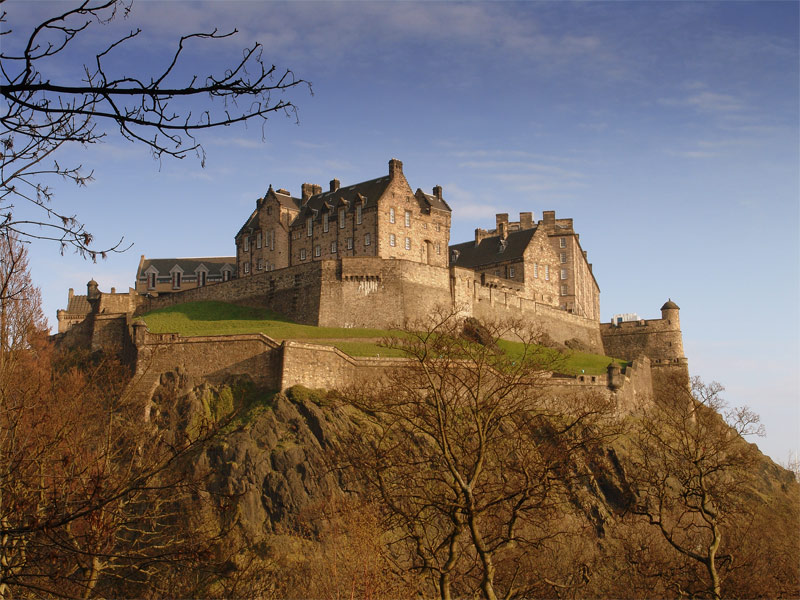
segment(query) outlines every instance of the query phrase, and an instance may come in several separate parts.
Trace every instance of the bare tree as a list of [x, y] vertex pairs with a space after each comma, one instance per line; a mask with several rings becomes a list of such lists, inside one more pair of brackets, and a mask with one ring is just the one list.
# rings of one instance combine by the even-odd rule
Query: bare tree
[[[453, 311], [439, 311], [423, 327], [412, 326], [401, 337], [388, 341], [389, 346], [403, 350], [410, 363], [392, 373], [385, 385], [370, 391], [345, 392], [344, 401], [364, 413], [357, 432], [341, 445], [347, 464], [368, 480], [378, 504], [384, 507], [389, 529], [401, 532], [400, 541], [412, 558], [412, 568], [432, 577], [438, 596], [445, 600], [456, 594], [480, 593], [487, 598], [524, 596], [535, 573], [529, 560], [531, 551], [558, 535], [558, 522], [548, 518], [568, 509], [562, 482], [569, 477], [571, 450], [595, 440], [601, 428], [595, 427], [609, 412], [609, 403], [601, 397], [585, 396], [578, 402], [559, 397], [547, 383], [549, 372], [562, 359], [558, 353], [536, 344], [537, 336], [517, 323], [484, 324], [480, 342], [464, 332], [464, 321]], [[516, 344], [505, 345], [501, 338], [516, 338]], [[471, 589], [464, 583], [468, 581], [476, 582]]]
[[728, 410], [724, 418], [718, 413], [726, 407], [720, 393], [725, 389], [715, 381], [707, 385], [694, 377], [689, 388], [683, 378], [676, 378], [664, 385], [642, 417], [635, 438], [638, 451], [633, 463], [632, 478], [639, 491], [633, 512], [644, 517], [660, 534], [670, 547], [684, 559], [701, 567], [696, 577], [674, 584], [677, 593], [720, 598], [724, 574], [730, 569], [735, 557], [729, 552], [723, 553], [726, 531], [733, 526], [737, 515], [745, 511], [748, 471], [758, 460], [757, 452], [743, 438], [749, 435], [764, 435], [758, 416], [747, 407]]
[[[204, 152], [195, 135], [202, 131], [255, 120], [264, 123], [274, 112], [296, 117], [296, 106], [285, 94], [300, 86], [311, 86], [288, 69], [280, 69], [264, 61], [260, 43], [245, 48], [242, 55], [219, 73], [181, 75], [184, 56], [194, 44], [217, 41], [233, 36], [238, 32], [197, 32], [181, 36], [172, 55], [165, 59], [163, 68], [146, 78], [120, 72], [109, 66], [142, 31], [135, 30], [97, 49], [93, 56], [84, 62], [80, 81], [65, 80], [52, 59], [74, 50], [76, 40], [95, 24], [108, 22], [131, 11], [130, 0], [85, 0], [45, 20], [28, 31], [15, 31], [5, 10], [0, 16], [0, 39], [5, 40], [0, 55], [0, 94], [6, 103], [0, 114], [0, 233], [13, 232], [22, 238], [55, 240], [61, 244], [62, 253], [68, 246], [92, 259], [122, 248], [122, 241], [104, 251], [91, 248], [93, 236], [67, 209], [52, 206], [53, 190], [47, 183], [48, 177], [61, 177], [83, 187], [93, 176], [80, 165], [63, 165], [56, 160], [58, 151], [73, 145], [99, 143], [106, 135], [104, 127], [115, 126], [123, 138], [148, 146], [156, 158], [167, 156], [181, 158], [195, 152], [204, 163]], [[34, 207], [33, 216], [18, 216], [17, 203]], [[192, 100], [207, 99], [204, 108], [195, 111]]]

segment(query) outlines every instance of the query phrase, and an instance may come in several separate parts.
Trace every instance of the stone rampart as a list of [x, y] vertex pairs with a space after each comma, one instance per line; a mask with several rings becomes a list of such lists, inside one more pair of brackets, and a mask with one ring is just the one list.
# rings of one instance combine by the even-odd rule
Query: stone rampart
[[633, 360], [641, 356], [646, 356], [650, 358], [654, 365], [665, 364], [676, 364], [685, 363], [686, 359], [683, 353], [682, 334], [678, 326], [665, 319], [653, 319], [618, 323], [600, 323], [600, 333], [602, 337], [603, 346], [607, 355], [628, 360]]

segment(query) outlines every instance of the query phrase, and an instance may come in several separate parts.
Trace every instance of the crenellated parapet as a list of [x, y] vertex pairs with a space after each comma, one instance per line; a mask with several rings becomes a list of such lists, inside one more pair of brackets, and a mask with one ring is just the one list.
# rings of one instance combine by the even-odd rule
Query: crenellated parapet
[[631, 360], [646, 357], [650, 360], [652, 367], [678, 367], [684, 370], [688, 368], [688, 361], [684, 353], [682, 334], [680, 327], [680, 307], [669, 299], [661, 308], [662, 319], [644, 319], [614, 323], [600, 323], [600, 331], [605, 352], [609, 356]]

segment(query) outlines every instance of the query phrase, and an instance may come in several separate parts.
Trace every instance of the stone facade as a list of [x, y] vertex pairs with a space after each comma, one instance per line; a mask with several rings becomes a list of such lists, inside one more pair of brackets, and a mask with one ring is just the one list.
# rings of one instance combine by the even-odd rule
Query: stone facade
[[645, 355], [651, 359], [653, 367], [675, 367], [686, 371], [688, 363], [684, 353], [680, 323], [680, 308], [670, 299], [661, 308], [662, 318], [658, 319], [604, 323], [600, 324], [600, 330], [606, 354], [632, 361]]
[[419, 189], [413, 192], [404, 175], [401, 161], [393, 159], [389, 163], [389, 175], [343, 187], [338, 179], [331, 180], [329, 190], [324, 192], [321, 186], [307, 183], [302, 185], [301, 198], [294, 198], [284, 188], [274, 192], [271, 186], [264, 198], [257, 201], [255, 210], [236, 236], [238, 277], [257, 275], [260, 271], [271, 271], [313, 262], [346, 258], [378, 257], [384, 259], [400, 259], [446, 268], [450, 225], [450, 208], [442, 197], [442, 187], [436, 186], [430, 195]]
[[136, 277], [135, 290], [141, 294], [162, 294], [188, 290], [229, 280], [236, 276], [236, 259], [232, 257], [162, 258], [164, 259], [147, 259], [145, 255], [141, 255]]

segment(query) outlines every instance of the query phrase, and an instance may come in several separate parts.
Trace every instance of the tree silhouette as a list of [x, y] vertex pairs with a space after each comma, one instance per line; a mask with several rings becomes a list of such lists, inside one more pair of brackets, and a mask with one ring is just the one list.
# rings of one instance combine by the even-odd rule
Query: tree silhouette
[[[197, 43], [214, 42], [236, 35], [237, 31], [223, 32], [216, 30], [182, 35], [161, 69], [145, 78], [122, 72], [112, 63], [142, 31], [137, 29], [97, 48], [92, 57], [84, 62], [80, 81], [66, 80], [52, 59], [76, 47], [75, 41], [93, 25], [106, 23], [131, 11], [131, 3], [121, 0], [88, 0], [40, 22], [29, 32], [15, 31], [5, 11], [0, 15], [0, 37], [4, 42], [0, 57], [0, 94], [6, 103], [0, 114], [0, 232], [13, 232], [22, 238], [54, 240], [60, 243], [62, 252], [69, 247], [92, 259], [123, 248], [122, 240], [109, 249], [92, 249], [93, 236], [69, 210], [52, 206], [53, 191], [46, 181], [54, 175], [82, 186], [92, 179], [92, 173], [79, 165], [62, 165], [56, 158], [57, 151], [69, 146], [99, 143], [106, 135], [104, 126], [116, 127], [123, 138], [149, 147], [154, 157], [168, 156], [181, 159], [194, 152], [204, 164], [204, 150], [195, 135], [201, 131], [257, 120], [263, 124], [274, 112], [296, 117], [296, 106], [286, 94], [296, 88], [311, 85], [288, 70], [271, 65], [262, 58], [263, 47], [258, 42], [244, 49], [243, 54], [218, 73], [180, 74], [186, 53]], [[34, 207], [34, 217], [18, 216], [17, 203]], [[194, 99], [207, 99], [201, 111], [194, 110]]]

